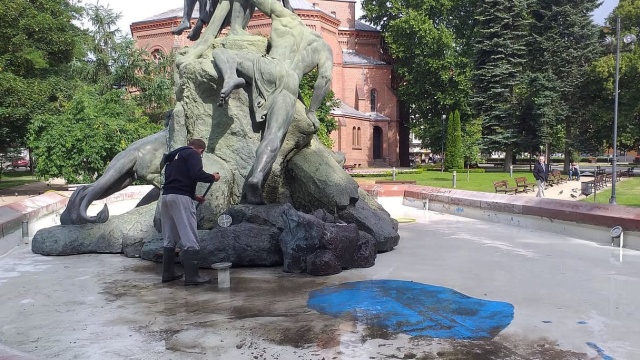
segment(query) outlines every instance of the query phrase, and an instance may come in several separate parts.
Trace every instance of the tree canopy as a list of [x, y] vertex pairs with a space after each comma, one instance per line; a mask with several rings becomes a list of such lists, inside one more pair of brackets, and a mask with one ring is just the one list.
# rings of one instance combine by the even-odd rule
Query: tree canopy
[[[113, 156], [134, 141], [161, 129], [163, 113], [173, 105], [172, 54], [149, 54], [143, 49], [136, 48], [130, 38], [121, 36], [115, 25], [120, 16], [107, 7], [98, 4], [79, 7], [66, 0], [0, 1], [0, 147], [30, 147], [37, 175], [44, 178], [62, 177], [71, 182], [90, 182], [101, 173]], [[84, 21], [90, 28], [83, 29], [75, 25]]]
[[[410, 127], [423, 144], [438, 153], [444, 132], [441, 115], [459, 108], [462, 121], [461, 128], [472, 131], [482, 124], [482, 140], [475, 148], [485, 153], [498, 151], [507, 153], [506, 167], [512, 153], [564, 152], [566, 165], [576, 153], [600, 153], [611, 144], [613, 101], [614, 59], [600, 43], [605, 35], [601, 26], [594, 23], [592, 13], [601, 3], [597, 0], [497, 0], [475, 1], [449, 0], [445, 1], [363, 0], [364, 20], [381, 29], [385, 47], [394, 66], [395, 85], [400, 101], [409, 109]], [[640, 85], [637, 81], [640, 65], [637, 47], [622, 53], [620, 78], [619, 145], [625, 149], [638, 149], [640, 134]], [[622, 18], [622, 31], [638, 35], [640, 28], [640, 3], [636, 0], [621, 0], [608, 22], [614, 25], [617, 14]], [[471, 140], [463, 132], [463, 141]]]
[[67, 84], [62, 76], [75, 55], [78, 48], [77, 40], [82, 31], [71, 22], [80, 16], [81, 9], [64, 0], [11, 1], [7, 0], [0, 0], [0, 152], [4, 152], [8, 146], [26, 146], [27, 126], [35, 115], [57, 111], [61, 96], [68, 92]]

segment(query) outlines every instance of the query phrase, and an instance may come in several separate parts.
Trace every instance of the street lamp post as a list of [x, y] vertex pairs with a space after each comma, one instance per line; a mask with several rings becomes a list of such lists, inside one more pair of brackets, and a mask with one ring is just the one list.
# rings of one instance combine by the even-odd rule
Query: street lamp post
[[[619, 83], [620, 46], [620, 31], [621, 23], [619, 15], [616, 19], [616, 38], [615, 40], [610, 37], [606, 37], [604, 44], [606, 45], [610, 45], [615, 41], [616, 52], [615, 65], [615, 76], [614, 99], [614, 112], [613, 135], [613, 146], [612, 169], [612, 191], [609, 203], [612, 204], [616, 204], [616, 193], [617, 171], [617, 131], [618, 109]], [[629, 34], [624, 36], [623, 41], [627, 44], [633, 44], [636, 40], [636, 36]]]
[[444, 148], [444, 142], [445, 130], [444, 132], [445, 121], [447, 116], [444, 113], [441, 118], [442, 122], [442, 132], [441, 151], [441, 157], [442, 155], [441, 162], [441, 172], [445, 171], [444, 170], [444, 161], [445, 157]]

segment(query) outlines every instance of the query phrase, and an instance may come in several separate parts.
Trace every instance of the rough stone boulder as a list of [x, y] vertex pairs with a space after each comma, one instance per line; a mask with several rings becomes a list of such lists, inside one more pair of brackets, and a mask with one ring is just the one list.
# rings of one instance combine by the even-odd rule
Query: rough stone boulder
[[43, 255], [71, 255], [91, 253], [123, 253], [129, 257], [139, 257], [143, 244], [148, 241], [162, 239], [162, 235], [158, 233], [153, 226], [153, 219], [156, 207], [154, 203], [134, 209], [123, 215], [113, 216], [112, 220], [106, 223], [77, 225], [60, 225], [38, 230], [32, 240], [32, 252]]

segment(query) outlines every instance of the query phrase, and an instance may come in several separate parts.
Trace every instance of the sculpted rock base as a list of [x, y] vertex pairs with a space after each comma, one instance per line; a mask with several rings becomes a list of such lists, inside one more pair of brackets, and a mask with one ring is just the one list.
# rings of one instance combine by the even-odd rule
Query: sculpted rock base
[[[294, 118], [263, 187], [263, 197], [267, 205], [240, 205], [246, 180], [256, 158], [256, 152], [265, 123], [256, 120], [246, 88], [235, 89], [223, 107], [217, 106], [222, 82], [211, 60], [211, 51], [218, 47], [247, 51], [263, 55], [267, 47], [267, 40], [260, 36], [228, 37], [216, 40], [202, 56], [183, 63], [176, 72], [176, 105], [168, 122], [166, 143], [168, 151], [184, 145], [192, 138], [202, 138], [208, 145], [203, 157], [204, 171], [221, 173], [221, 181], [214, 183], [197, 215], [201, 246], [200, 266], [207, 267], [216, 262], [232, 262], [234, 266], [267, 266], [282, 265], [285, 271], [324, 275], [334, 274], [344, 269], [373, 266], [377, 252], [391, 251], [398, 243], [397, 224], [342, 168], [338, 161], [345, 161], [322, 145], [315, 135], [316, 129], [307, 116], [303, 102], [296, 101]], [[107, 223], [55, 227], [38, 231], [33, 241], [34, 252], [45, 255], [66, 255], [96, 252], [112, 252], [157, 261], [161, 259], [162, 249], [161, 235], [154, 229], [159, 229], [156, 205], [147, 205], [111, 219]], [[225, 212], [234, 220], [230, 227], [222, 228], [217, 225], [217, 217]], [[203, 194], [207, 184], [200, 184], [196, 193]]]

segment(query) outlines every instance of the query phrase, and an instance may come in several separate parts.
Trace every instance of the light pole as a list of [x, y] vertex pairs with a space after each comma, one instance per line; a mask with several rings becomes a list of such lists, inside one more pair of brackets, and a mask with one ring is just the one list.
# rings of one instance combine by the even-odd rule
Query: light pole
[[[616, 51], [615, 66], [615, 77], [614, 100], [614, 113], [613, 136], [613, 146], [612, 169], [612, 191], [609, 203], [612, 204], [616, 204], [616, 193], [617, 171], [617, 128], [618, 112], [619, 80], [620, 47], [620, 30], [621, 24], [620, 17], [617, 15], [616, 22], [616, 36], [615, 40], [609, 36], [605, 38], [604, 43], [606, 45], [610, 45], [615, 42]], [[624, 36], [623, 40], [625, 44], [632, 44], [636, 42], [636, 37], [630, 33]]]
[[441, 163], [441, 172], [445, 171], [444, 170], [444, 161], [445, 157], [444, 148], [444, 142], [445, 130], [444, 132], [445, 121], [447, 117], [444, 113], [441, 118], [442, 122], [442, 132], [441, 151], [441, 156], [442, 154]]

